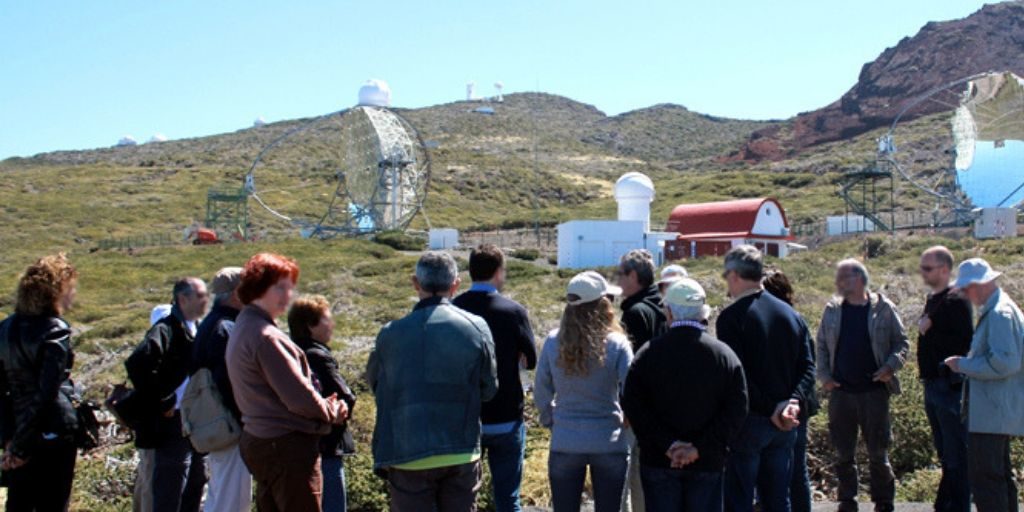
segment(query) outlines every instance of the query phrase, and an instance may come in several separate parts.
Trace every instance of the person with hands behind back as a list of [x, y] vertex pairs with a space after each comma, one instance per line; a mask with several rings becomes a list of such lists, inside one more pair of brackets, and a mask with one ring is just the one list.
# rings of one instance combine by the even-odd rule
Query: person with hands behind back
[[652, 340], [639, 351], [627, 375], [622, 402], [623, 408], [641, 446], [641, 476], [648, 511], [675, 511], [710, 512], [723, 510], [723, 475], [728, 443], [743, 426], [748, 406], [746, 379], [739, 359], [730, 348], [707, 333], [706, 321], [710, 312], [703, 288], [693, 279], [681, 278], [668, 285], [662, 302], [670, 326], [666, 333]]

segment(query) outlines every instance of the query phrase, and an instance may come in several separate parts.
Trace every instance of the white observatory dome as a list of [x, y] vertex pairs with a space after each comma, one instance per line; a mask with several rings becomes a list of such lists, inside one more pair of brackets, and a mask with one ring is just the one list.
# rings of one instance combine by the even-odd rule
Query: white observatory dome
[[371, 79], [366, 82], [360, 89], [358, 95], [358, 104], [364, 106], [389, 107], [391, 103], [391, 92], [387, 83], [381, 80]]
[[137, 143], [136, 139], [130, 135], [126, 135], [121, 138], [117, 142], [116, 146], [122, 147], [127, 146], [135, 146]]
[[649, 177], [639, 172], [630, 172], [623, 175], [617, 180], [614, 190], [614, 195], [618, 205], [618, 221], [643, 221], [645, 232], [649, 231], [650, 219], [650, 203], [654, 200], [655, 191], [653, 183]]
[[168, 140], [168, 139], [164, 134], [160, 133], [155, 133], [155, 134], [151, 136], [147, 142], [148, 143], [160, 142], [164, 142]]
[[253, 127], [257, 127], [256, 128], [264, 126], [266, 123], [264, 117], [260, 116], [255, 119], [253, 123]]

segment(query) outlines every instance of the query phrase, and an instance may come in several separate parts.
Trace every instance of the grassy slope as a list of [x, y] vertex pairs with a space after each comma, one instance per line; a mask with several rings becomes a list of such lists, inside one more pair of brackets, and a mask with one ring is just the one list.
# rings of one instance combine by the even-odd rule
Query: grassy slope
[[[219, 183], [236, 183], [258, 148], [295, 122], [221, 136], [129, 148], [64, 153], [0, 162], [0, 182], [4, 251], [0, 251], [0, 314], [10, 312], [16, 276], [35, 256], [59, 250], [69, 251], [82, 273], [79, 305], [70, 315], [80, 356], [77, 374], [99, 396], [103, 385], [123, 379], [122, 359], [144, 331], [150, 306], [166, 300], [172, 278], [188, 273], [208, 277], [220, 266], [240, 263], [259, 249], [279, 251], [299, 259], [303, 269], [301, 290], [329, 295], [338, 315], [338, 346], [349, 379], [358, 383], [367, 343], [382, 323], [403, 314], [413, 302], [407, 279], [415, 258], [365, 241], [312, 242], [289, 238], [290, 231], [259, 211], [254, 211], [255, 231], [265, 238], [257, 244], [204, 247], [177, 246], [132, 252], [89, 251], [103, 238], [154, 232], [176, 236], [194, 219], [203, 218], [206, 188]], [[697, 116], [676, 108], [608, 118], [591, 107], [552, 96], [517, 95], [500, 107], [494, 117], [466, 113], [470, 105], [459, 103], [405, 113], [429, 138], [442, 143], [434, 155], [434, 182], [426, 206], [434, 225], [466, 229], [526, 224], [537, 218], [547, 225], [571, 218], [614, 216], [611, 183], [624, 171], [641, 170], [651, 175], [658, 187], [652, 219], [663, 219], [674, 204], [769, 194], [781, 198], [793, 223], [843, 211], [834, 191], [841, 171], [861, 164], [872, 152], [876, 133], [818, 148], [790, 161], [755, 165], [714, 163], [715, 145], [676, 147], [671, 135], [648, 147], [630, 145], [667, 116]], [[918, 387], [908, 378], [908, 393], [898, 400], [897, 446], [893, 458], [901, 475], [901, 492], [910, 499], [928, 490], [930, 456]], [[76, 486], [77, 510], [124, 510], [131, 466], [115, 462], [132, 456], [130, 448], [123, 447], [83, 460]], [[862, 241], [833, 244], [780, 263], [782, 268], [796, 277], [801, 310], [814, 326], [831, 287], [830, 266], [842, 256], [861, 254]], [[930, 239], [873, 242], [884, 254], [870, 263], [877, 279], [899, 301], [904, 318], [913, 318], [923, 302], [913, 277], [915, 255]], [[515, 261], [512, 268], [510, 294], [530, 307], [538, 334], [556, 325], [566, 274]], [[373, 402], [360, 386], [363, 398], [354, 423], [361, 442], [361, 454], [349, 467], [356, 502], [370, 510], [382, 500], [380, 483], [366, 471]], [[950, 242], [963, 256], [982, 252], [1007, 270], [1012, 292], [1019, 296], [1021, 242], [977, 244], [966, 240]], [[524, 493], [527, 502], [545, 503], [545, 432], [532, 427]], [[724, 300], [715, 260], [690, 263], [717, 306]], [[816, 472], [823, 475], [827, 452], [821, 416], [815, 420]], [[750, 129], [750, 124], [705, 120], [719, 129], [730, 128], [721, 140]], [[279, 158], [317, 159], [295, 147]], [[599, 138], [612, 124], [620, 133], [614, 144]], [[936, 118], [919, 126], [938, 126]]]

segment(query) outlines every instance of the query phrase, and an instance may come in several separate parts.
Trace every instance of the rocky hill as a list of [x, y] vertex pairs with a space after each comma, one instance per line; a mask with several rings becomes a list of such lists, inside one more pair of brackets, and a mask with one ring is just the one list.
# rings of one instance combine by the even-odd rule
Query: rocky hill
[[[850, 138], [876, 128], [890, 124], [907, 102], [937, 87], [979, 73], [990, 71], [1011, 71], [1024, 76], [1024, 1], [1017, 0], [985, 6], [965, 19], [927, 23], [916, 35], [902, 39], [896, 46], [888, 48], [872, 62], [863, 66], [857, 83], [837, 101], [819, 110], [798, 115], [787, 130], [774, 126], [757, 131], [731, 158], [741, 160], [782, 159], [813, 145]], [[904, 117], [911, 119], [950, 109], [948, 103], [928, 102], [910, 112]]]

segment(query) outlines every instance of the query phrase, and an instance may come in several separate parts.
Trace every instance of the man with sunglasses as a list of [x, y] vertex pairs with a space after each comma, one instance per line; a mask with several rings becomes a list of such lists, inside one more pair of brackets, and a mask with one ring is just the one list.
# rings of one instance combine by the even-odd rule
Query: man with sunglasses
[[970, 489], [967, 470], [967, 429], [960, 415], [963, 376], [953, 372], [943, 362], [949, 357], [966, 355], [969, 350], [973, 333], [972, 309], [969, 301], [960, 294], [952, 291], [951, 276], [954, 259], [950, 250], [943, 246], [935, 246], [923, 251], [920, 261], [920, 272], [923, 282], [930, 290], [923, 312], [918, 321], [919, 338], [917, 352], [920, 375], [924, 384], [926, 413], [931, 427], [934, 445], [942, 465], [942, 475], [935, 501], [935, 510], [965, 512], [970, 511]]

